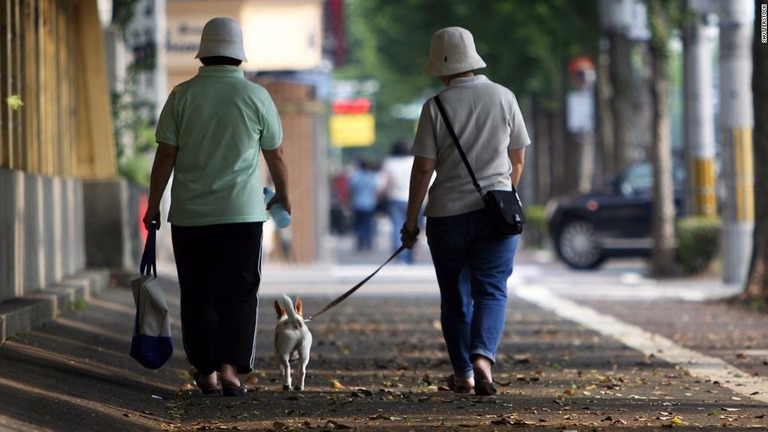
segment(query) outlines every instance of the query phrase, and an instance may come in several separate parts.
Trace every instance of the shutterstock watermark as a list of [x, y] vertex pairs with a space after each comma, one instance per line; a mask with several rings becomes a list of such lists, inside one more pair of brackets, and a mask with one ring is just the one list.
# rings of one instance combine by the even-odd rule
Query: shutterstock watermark
[[761, 43], [765, 44], [768, 43], [768, 3], [764, 0], [760, 5], [760, 31]]

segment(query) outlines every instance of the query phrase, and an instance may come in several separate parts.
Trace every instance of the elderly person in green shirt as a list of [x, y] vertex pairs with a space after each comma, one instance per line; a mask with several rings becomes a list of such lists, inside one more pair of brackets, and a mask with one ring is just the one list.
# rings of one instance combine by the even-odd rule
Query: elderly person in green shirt
[[160, 199], [173, 172], [169, 218], [181, 296], [181, 322], [184, 347], [188, 360], [196, 368], [196, 384], [206, 394], [221, 392], [227, 396], [243, 396], [247, 390], [238, 375], [251, 372], [254, 366], [258, 300], [261, 271], [263, 222], [267, 219], [259, 160], [263, 155], [277, 193], [268, 205], [280, 203], [290, 212], [291, 206], [287, 187], [288, 177], [281, 144], [283, 136], [280, 118], [273, 100], [264, 88], [246, 79], [239, 65], [246, 60], [241, 29], [234, 20], [219, 17], [211, 20], [204, 27], [197, 56], [203, 64], [196, 76], [173, 89], [164, 106], [156, 128], [157, 151], [152, 169], [148, 205], [143, 221], [148, 230], [153, 222], [160, 228]]

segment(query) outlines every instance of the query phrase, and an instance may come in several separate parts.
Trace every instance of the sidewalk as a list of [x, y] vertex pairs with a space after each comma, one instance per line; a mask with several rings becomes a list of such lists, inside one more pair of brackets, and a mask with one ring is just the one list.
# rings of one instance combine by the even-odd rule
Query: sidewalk
[[[521, 256], [512, 282], [507, 324], [495, 372], [501, 394], [493, 397], [460, 396], [443, 390], [449, 367], [442, 342], [437, 288], [429, 265], [388, 265], [368, 285], [327, 314], [309, 323], [315, 338], [305, 392], [282, 392], [272, 351], [274, 316], [271, 303], [281, 293], [302, 294], [308, 312], [317, 311], [381, 263], [306, 268], [265, 266], [255, 372], [245, 380], [252, 391], [244, 398], [205, 397], [192, 385], [183, 351], [178, 320], [173, 321], [176, 351], [170, 362], [156, 372], [144, 369], [128, 356], [134, 310], [129, 288], [107, 287], [85, 307], [6, 342], [0, 353], [0, 430], [16, 431], [269, 430], [445, 430], [492, 431], [510, 427], [551, 431], [620, 428], [639, 430], [747, 429], [768, 427], [768, 404], [759, 400], [765, 394], [745, 395], [723, 382], [699, 377], [693, 367], [666, 362], [662, 352], [646, 353], [590, 327], [591, 323], [563, 319], [555, 303], [573, 307], [563, 295], [585, 286], [596, 293], [599, 287], [630, 293], [637, 290], [622, 271], [600, 275], [576, 273], [538, 263], [534, 256]], [[718, 304], [682, 301], [679, 297], [637, 301], [574, 295], [578, 304], [615, 315], [685, 345], [689, 343], [725, 360], [755, 366], [749, 374], [768, 374], [755, 351], [768, 351], [767, 317]], [[167, 296], [174, 317], [178, 317], [178, 288], [168, 279]], [[555, 294], [551, 303], [533, 304], [530, 292]], [[655, 284], [659, 292], [676, 284]]]

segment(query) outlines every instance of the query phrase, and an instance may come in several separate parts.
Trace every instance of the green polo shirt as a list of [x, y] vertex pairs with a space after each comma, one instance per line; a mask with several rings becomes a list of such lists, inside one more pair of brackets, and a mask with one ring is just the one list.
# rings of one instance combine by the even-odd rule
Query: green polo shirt
[[263, 87], [246, 79], [242, 69], [230, 66], [202, 66], [196, 76], [174, 88], [162, 110], [156, 129], [156, 141], [178, 147], [171, 191], [171, 205], [168, 219], [170, 223], [182, 226], [194, 226], [231, 223], [266, 221], [267, 215], [264, 200], [259, 163], [261, 149], [273, 150], [281, 145], [283, 135], [279, 114], [271, 97]]

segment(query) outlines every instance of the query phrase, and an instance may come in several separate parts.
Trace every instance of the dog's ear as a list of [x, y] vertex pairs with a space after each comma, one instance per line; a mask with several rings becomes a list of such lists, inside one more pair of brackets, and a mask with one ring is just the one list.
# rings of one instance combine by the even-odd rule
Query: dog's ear
[[295, 310], [296, 310], [298, 314], [303, 315], [303, 304], [302, 299], [297, 297], [297, 299], [295, 303]]
[[284, 308], [282, 304], [279, 303], [279, 301], [275, 300], [274, 304], [275, 310], [277, 314], [278, 317], [281, 317], [286, 314], [285, 308]]

